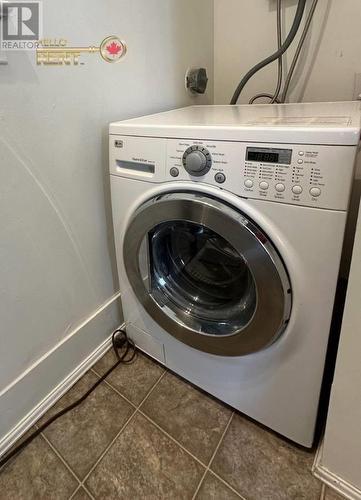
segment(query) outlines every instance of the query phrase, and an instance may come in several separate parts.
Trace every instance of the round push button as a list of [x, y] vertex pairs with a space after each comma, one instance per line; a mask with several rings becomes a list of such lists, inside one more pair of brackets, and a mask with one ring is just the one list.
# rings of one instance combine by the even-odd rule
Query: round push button
[[294, 187], [293, 185], [292, 191], [294, 194], [299, 195], [303, 192], [303, 190], [301, 186], [297, 185], [295, 185]]
[[310, 193], [312, 197], [319, 197], [321, 195], [321, 191], [320, 188], [314, 187], [313, 186], [310, 190]]
[[276, 184], [275, 188], [278, 193], [281, 193], [285, 191], [285, 185], [281, 183], [277, 183], [279, 184]]
[[170, 170], [170, 175], [173, 177], [178, 177], [179, 175], [179, 169], [175, 167], [172, 167]]
[[245, 187], [250, 188], [252, 188], [254, 184], [252, 180], [248, 179], [244, 182]]
[[263, 181], [261, 182], [260, 182], [259, 186], [261, 190], [267, 190], [269, 188], [269, 184], [267, 182]]
[[215, 176], [215, 181], [220, 184], [221, 184], [225, 182], [226, 178], [225, 174], [221, 173], [217, 173]]
[[304, 163], [303, 159], [298, 159], [298, 164], [303, 164]]
[[299, 151], [298, 155], [300, 156], [304, 156], [304, 152], [303, 151]]

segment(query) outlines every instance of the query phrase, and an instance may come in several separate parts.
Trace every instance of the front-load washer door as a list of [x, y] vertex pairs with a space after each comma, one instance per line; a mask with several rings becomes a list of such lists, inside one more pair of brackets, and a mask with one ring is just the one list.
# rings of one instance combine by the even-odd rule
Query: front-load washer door
[[291, 307], [291, 289], [287, 273], [277, 252], [265, 234], [242, 213], [220, 201], [198, 193], [172, 193], [159, 196], [147, 202], [137, 210], [126, 231], [123, 250], [125, 267], [129, 281], [138, 299], [150, 316], [165, 330], [180, 341], [201, 351], [224, 356], [237, 356], [249, 354], [266, 348], [278, 338], [287, 324]]

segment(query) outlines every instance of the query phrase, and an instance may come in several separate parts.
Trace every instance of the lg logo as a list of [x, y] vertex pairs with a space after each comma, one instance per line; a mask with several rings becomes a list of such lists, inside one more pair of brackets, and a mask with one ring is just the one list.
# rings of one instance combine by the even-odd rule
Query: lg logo
[[41, 38], [42, 5], [40, 1], [29, 1], [25, 2], [9, 1], [1, 2], [1, 39], [3, 48], [21, 48], [10, 42], [29, 41], [35, 41]]

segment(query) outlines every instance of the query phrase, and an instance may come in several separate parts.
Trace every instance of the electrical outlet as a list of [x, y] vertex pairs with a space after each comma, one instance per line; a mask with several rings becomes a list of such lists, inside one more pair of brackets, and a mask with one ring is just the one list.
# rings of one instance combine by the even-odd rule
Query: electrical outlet
[[354, 85], [353, 100], [361, 100], [361, 73], [357, 73], [355, 74]]

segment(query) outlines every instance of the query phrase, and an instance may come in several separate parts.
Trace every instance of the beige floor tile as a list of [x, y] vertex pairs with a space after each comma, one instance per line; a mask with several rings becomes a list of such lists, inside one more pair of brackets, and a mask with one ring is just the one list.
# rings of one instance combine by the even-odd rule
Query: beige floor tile
[[[134, 410], [125, 400], [105, 384], [101, 384], [81, 405], [63, 416], [43, 432], [46, 437], [66, 461], [81, 480], [86, 475], [104, 450], [114, 438]], [[56, 412], [68, 405], [84, 394], [97, 379], [95, 374], [89, 372], [42, 418], [41, 423]]]
[[311, 469], [314, 457], [312, 453], [300, 449], [237, 414], [233, 420], [220, 447], [212, 464], [211, 468], [248, 500], [319, 500], [321, 491], [321, 483], [311, 475]]
[[231, 410], [212, 398], [199, 391], [171, 373], [167, 373], [140, 409], [170, 434], [195, 456], [207, 464], [212, 456], [231, 415]]
[[0, 496], [1, 500], [47, 500], [52, 499], [63, 500], [67, 500], [75, 490], [78, 485], [77, 481], [62, 462], [51, 449], [40, 435], [26, 448], [1, 469], [0, 476]]
[[[162, 374], [165, 370], [159, 365], [140, 353], [138, 353], [137, 358], [134, 363], [127, 365], [121, 365], [112, 373], [107, 378], [107, 382], [109, 383], [135, 405], [139, 404]], [[115, 353], [111, 349], [93, 368], [99, 376], [104, 374], [116, 361]]]
[[191, 499], [204, 471], [203, 467], [156, 427], [142, 416], [138, 414], [126, 427], [102, 460], [91, 474], [86, 483], [87, 487], [96, 498], [109, 500], [116, 499], [144, 499], [151, 500], [170, 499]]
[[196, 498], [198, 500], [240, 500], [240, 497], [237, 495], [229, 488], [212, 474], [208, 472], [205, 478], [199, 491]]

